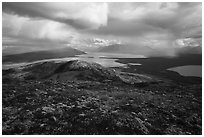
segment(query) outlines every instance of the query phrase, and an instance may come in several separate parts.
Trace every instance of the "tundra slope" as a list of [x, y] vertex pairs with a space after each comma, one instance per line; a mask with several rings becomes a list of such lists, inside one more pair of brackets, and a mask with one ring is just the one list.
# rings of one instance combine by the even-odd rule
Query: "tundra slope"
[[111, 68], [106, 68], [96, 63], [89, 63], [84, 61], [76, 60], [71, 60], [73, 61], [63, 62], [44, 62], [32, 64], [12, 69], [5, 70], [3, 71], [3, 75], [13, 78], [25, 80], [44, 79], [50, 79], [59, 81], [72, 80], [86, 80], [103, 81], [122, 82], [130, 84], [142, 84], [154, 82], [160, 82], [157, 79], [146, 75], [131, 73], [117, 71]]
[[201, 84], [193, 85], [180, 85], [166, 81], [161, 82], [156, 79], [146, 75], [128, 73], [115, 71], [109, 68], [105, 68], [99, 65], [76, 60], [73, 61], [57, 63], [53, 62], [39, 63], [26, 66], [19, 68], [11, 69], [3, 71], [2, 110], [2, 126], [3, 134], [42, 134], [46, 135], [51, 134], [137, 134], [202, 134], [202, 96], [202, 88]]

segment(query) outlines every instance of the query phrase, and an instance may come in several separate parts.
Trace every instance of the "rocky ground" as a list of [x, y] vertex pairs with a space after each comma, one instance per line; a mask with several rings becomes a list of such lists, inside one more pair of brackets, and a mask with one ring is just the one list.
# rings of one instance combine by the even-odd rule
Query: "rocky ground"
[[[57, 64], [47, 63], [40, 65], [11, 70], [3, 71], [2, 96], [2, 127], [3, 134], [41, 134], [45, 135], [52, 134], [108, 134], [127, 134], [138, 134], [142, 135], [163, 134], [185, 134], [189, 135], [196, 134], [202, 134], [202, 84], [177, 84], [171, 81], [166, 80], [158, 81], [151, 77], [146, 75], [127, 73], [118, 73], [115, 71], [103, 68], [95, 64], [91, 65], [84, 62], [71, 62], [73, 63]], [[66, 79], [69, 75], [73, 79]]]
[[3, 134], [190, 134], [201, 134], [202, 128], [202, 114], [201, 110], [202, 106], [201, 91], [201, 85], [195, 85], [190, 87], [178, 85], [172, 85], [168, 86], [160, 84], [152, 85], [149, 87], [140, 88], [128, 85], [121, 85], [89, 81], [78, 81], [60, 82], [48, 80], [26, 81], [4, 82], [3, 85], [2, 107], [3, 111], [2, 119], [3, 125]]

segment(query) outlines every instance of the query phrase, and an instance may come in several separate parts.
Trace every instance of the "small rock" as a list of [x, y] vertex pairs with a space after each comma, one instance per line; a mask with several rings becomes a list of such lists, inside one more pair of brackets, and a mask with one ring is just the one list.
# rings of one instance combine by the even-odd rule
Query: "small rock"
[[46, 124], [41, 124], [40, 127], [44, 127], [45, 125]]
[[83, 113], [78, 115], [84, 117], [86, 115]]
[[136, 113], [135, 112], [131, 112], [131, 114], [136, 115]]
[[55, 122], [57, 121], [56, 117], [54, 116], [52, 117]]
[[55, 109], [51, 107], [44, 107], [41, 109], [47, 113], [53, 113], [51, 112], [55, 111]]

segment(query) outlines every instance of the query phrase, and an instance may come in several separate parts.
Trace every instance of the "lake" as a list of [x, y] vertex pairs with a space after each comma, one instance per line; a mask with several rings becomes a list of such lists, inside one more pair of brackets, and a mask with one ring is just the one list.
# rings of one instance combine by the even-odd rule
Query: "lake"
[[[26, 65], [34, 63], [45, 62], [47, 61], [62, 62], [73, 60], [81, 60], [89, 62], [95, 62], [105, 67], [128, 67], [128, 65], [135, 66], [135, 65], [138, 66], [143, 65], [139, 63], [120, 63], [115, 61], [119, 58], [146, 58], [145, 56], [141, 55], [128, 54], [112, 53], [98, 53], [94, 52], [96, 53], [89, 53], [75, 56], [75, 57], [60, 58], [54, 59], [49, 59], [37, 61], [31, 62], [27, 62], [12, 64], [3, 64], [2, 67], [4, 69], [12, 68]], [[187, 76], [193, 76], [202, 77], [202, 66], [200, 65], [190, 65], [186, 66], [182, 66], [170, 68], [168, 70], [174, 71], [179, 73], [180, 75]]]
[[181, 75], [184, 76], [193, 76], [202, 77], [202, 66], [200, 65], [190, 65], [186, 66], [181, 66], [167, 69], [169, 70], [177, 72]]
[[[76, 57], [59, 58], [55, 59], [47, 59], [38, 61], [30, 62], [19, 63], [11, 64], [3, 64], [2, 68], [5, 69], [7, 69], [22, 66], [34, 63], [44, 62], [49, 61], [61, 62], [73, 60], [80, 60], [90, 62], [94, 62], [100, 64], [105, 67], [127, 67], [127, 64], [124, 64], [116, 62], [117, 58], [146, 58], [145, 56], [141, 55], [130, 54], [112, 53], [105, 53], [99, 52], [101, 53], [95, 52], [91, 52], [93, 53], [89, 53], [80, 55], [76, 55]], [[136, 63], [133, 65], [142, 65]], [[128, 65], [132, 65], [134, 64], [130, 64]]]
[[124, 53], [112, 53], [98, 52], [87, 52], [86, 54], [76, 55], [76, 56], [84, 58], [93, 58], [91, 57], [98, 58], [147, 58], [143, 55], [130, 54]]

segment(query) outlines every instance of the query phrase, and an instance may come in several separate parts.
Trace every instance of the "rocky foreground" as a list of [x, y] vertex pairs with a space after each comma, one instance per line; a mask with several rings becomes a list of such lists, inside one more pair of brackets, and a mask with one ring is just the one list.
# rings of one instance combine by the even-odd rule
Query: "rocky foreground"
[[[43, 68], [36, 67], [28, 67], [3, 71], [2, 102], [2, 126], [3, 134], [41, 134], [45, 135], [50, 134], [135, 134], [188, 134], [202, 134], [202, 85], [183, 85], [165, 81], [161, 82], [147, 76], [136, 74], [127, 74], [116, 72], [112, 70], [105, 70], [99, 66], [95, 67], [97, 71], [93, 71], [93, 65], [80, 63], [77, 64], [76, 62], [62, 66], [61, 64], [53, 66], [47, 65], [45, 70], [43, 69], [45, 66], [40, 65]], [[108, 75], [98, 75], [103, 73]], [[94, 79], [94, 74], [98, 74]], [[39, 69], [42, 72], [40, 76]], [[62, 76], [70, 77], [68, 79]], [[87, 77], [90, 79], [85, 80]]]

